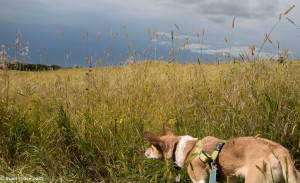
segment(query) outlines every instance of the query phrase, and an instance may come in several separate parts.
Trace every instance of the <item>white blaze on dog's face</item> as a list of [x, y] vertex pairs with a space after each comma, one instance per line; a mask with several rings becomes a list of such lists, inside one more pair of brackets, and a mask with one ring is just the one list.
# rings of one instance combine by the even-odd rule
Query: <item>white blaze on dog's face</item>
[[163, 155], [162, 151], [158, 150], [153, 144], [152, 146], [145, 150], [145, 156], [149, 159], [162, 159], [163, 161]]
[[148, 158], [158, 159], [165, 160], [172, 160], [173, 151], [174, 145], [178, 141], [180, 137], [175, 136], [172, 130], [164, 123], [163, 126], [163, 135], [162, 137], [158, 137], [148, 132], [144, 132], [144, 136], [152, 145], [152, 146], [145, 150], [145, 156]]

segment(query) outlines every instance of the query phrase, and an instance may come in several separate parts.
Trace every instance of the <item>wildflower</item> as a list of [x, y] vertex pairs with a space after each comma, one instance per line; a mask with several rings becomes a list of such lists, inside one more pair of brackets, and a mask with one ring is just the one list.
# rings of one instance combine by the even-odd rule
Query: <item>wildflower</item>
[[122, 124], [124, 121], [124, 119], [120, 119], [119, 123]]
[[168, 123], [170, 124], [168, 125], [173, 125], [174, 123], [174, 119], [169, 119]]

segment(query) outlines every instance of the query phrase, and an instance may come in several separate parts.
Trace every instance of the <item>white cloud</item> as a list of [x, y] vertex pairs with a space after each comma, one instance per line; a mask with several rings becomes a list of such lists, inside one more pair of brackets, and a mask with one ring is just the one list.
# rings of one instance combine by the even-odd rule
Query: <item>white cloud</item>
[[159, 41], [159, 44], [162, 45], [168, 45], [168, 46], [172, 44], [168, 41]]
[[203, 51], [203, 49], [207, 49], [211, 46], [208, 45], [196, 44], [189, 44], [185, 46], [185, 49], [188, 49], [192, 51], [193, 52], [197, 52], [202, 49]]
[[[179, 35], [176, 31], [173, 35], [173, 38], [176, 39], [181, 40], [185, 40], [187, 38], [191, 39], [195, 39], [195, 37], [193, 37], [186, 35], [180, 33]], [[167, 32], [159, 32], [155, 33], [159, 36], [160, 39], [162, 35], [164, 37], [162, 38], [163, 40], [165, 36], [167, 38], [171, 38], [171, 33]]]
[[[241, 54], [246, 56], [247, 55], [251, 56], [251, 53], [249, 49], [249, 46], [236, 46], [220, 48], [216, 48], [210, 45], [203, 45], [203, 47], [199, 44], [191, 44], [186, 46], [191, 52], [200, 54], [201, 52], [204, 54], [216, 55], [216, 53], [219, 57], [222, 53], [225, 57], [225, 55], [230, 54], [230, 55], [235, 57], [239, 57], [240, 55]], [[260, 55], [261, 58], [269, 58], [273, 56], [273, 58], [277, 58], [277, 50], [272, 50], [269, 52], [261, 52]], [[257, 49], [254, 53], [255, 57], [257, 55], [257, 51], [258, 51]], [[202, 51], [201, 49], [202, 47]]]

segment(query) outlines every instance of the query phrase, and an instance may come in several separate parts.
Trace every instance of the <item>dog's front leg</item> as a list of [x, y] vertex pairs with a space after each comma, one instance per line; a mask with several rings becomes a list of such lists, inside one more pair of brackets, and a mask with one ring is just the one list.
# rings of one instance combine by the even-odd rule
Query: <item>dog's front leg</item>
[[209, 174], [208, 170], [204, 167], [200, 166], [195, 166], [192, 170], [191, 166], [188, 166], [188, 173], [193, 183], [207, 183], [209, 178]]
[[191, 178], [192, 182], [195, 183], [206, 183], [208, 182], [204, 180], [200, 180], [198, 181]]

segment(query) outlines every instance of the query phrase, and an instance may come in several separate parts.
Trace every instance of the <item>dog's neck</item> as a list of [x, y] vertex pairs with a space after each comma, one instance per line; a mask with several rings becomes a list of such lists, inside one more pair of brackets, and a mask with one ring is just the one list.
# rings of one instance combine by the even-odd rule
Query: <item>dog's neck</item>
[[[184, 167], [185, 162], [188, 157], [186, 156], [188, 156], [195, 145], [198, 139], [190, 136], [181, 136], [181, 137], [177, 145], [177, 147], [174, 152], [175, 156], [174, 158], [175, 158], [174, 164], [181, 168], [185, 168]], [[193, 141], [195, 142], [191, 144], [193, 145], [188, 145], [187, 147], [188, 142], [191, 142], [189, 141]]]

